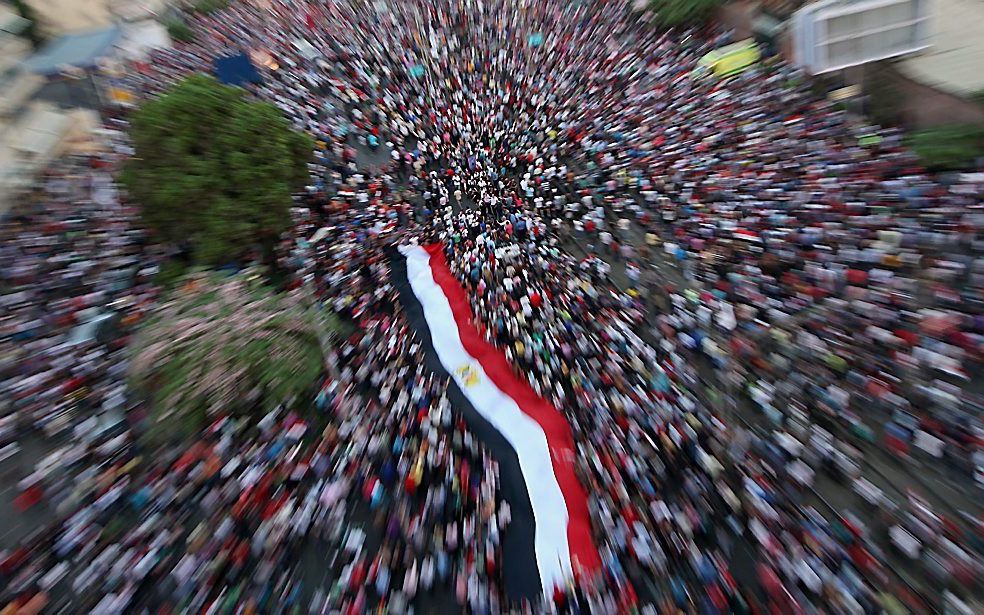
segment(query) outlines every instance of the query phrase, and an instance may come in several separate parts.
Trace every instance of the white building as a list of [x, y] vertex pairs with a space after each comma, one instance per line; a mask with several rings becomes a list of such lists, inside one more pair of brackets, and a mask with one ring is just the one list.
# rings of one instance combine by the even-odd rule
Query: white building
[[931, 0], [819, 0], [798, 10], [791, 19], [795, 62], [814, 74], [837, 71], [872, 62], [921, 52], [931, 47], [931, 28], [934, 8]]
[[32, 46], [20, 35], [28, 23], [13, 11], [9, 5], [0, 4], [0, 214], [6, 211], [20, 192], [31, 185], [36, 175], [56, 157], [80, 145], [87, 144], [93, 129], [99, 126], [98, 116], [94, 111], [77, 109], [63, 110], [52, 105], [34, 101], [34, 97], [46, 82], [46, 78], [27, 69], [25, 64], [32, 54]]
[[935, 0], [936, 7], [930, 39], [931, 48], [922, 53], [904, 59], [898, 66], [901, 72], [920, 82], [954, 94], [966, 95], [984, 91], [984, 3], [979, 0]]

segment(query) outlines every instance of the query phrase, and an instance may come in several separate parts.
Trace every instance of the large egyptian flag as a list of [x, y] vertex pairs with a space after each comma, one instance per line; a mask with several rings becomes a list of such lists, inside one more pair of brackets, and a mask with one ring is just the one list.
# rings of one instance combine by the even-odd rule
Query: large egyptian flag
[[410, 321], [424, 340], [431, 368], [452, 378], [451, 401], [463, 412], [471, 430], [495, 456], [499, 465], [501, 490], [512, 511], [512, 522], [503, 538], [505, 591], [513, 598], [531, 598], [599, 568], [601, 560], [592, 540], [586, 494], [574, 473], [575, 451], [570, 427], [562, 413], [550, 403], [539, 397], [524, 379], [515, 375], [502, 351], [487, 343], [472, 318], [468, 297], [447, 266], [442, 244], [426, 246], [402, 246], [392, 259], [393, 280]]

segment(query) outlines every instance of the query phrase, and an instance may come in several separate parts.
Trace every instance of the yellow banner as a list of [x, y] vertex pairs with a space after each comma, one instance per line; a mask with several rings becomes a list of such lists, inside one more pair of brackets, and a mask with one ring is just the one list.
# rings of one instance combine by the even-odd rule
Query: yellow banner
[[133, 104], [135, 100], [133, 93], [127, 90], [119, 88], [111, 87], [109, 91], [110, 98], [115, 102], [119, 104]]
[[759, 60], [761, 56], [758, 46], [753, 39], [748, 39], [717, 49], [708, 53], [699, 61], [699, 66], [712, 70], [719, 78], [739, 73]]

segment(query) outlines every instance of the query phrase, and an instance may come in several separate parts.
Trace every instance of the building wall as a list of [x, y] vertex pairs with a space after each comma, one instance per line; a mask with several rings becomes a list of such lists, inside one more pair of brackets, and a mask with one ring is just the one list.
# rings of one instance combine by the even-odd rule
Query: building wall
[[734, 30], [736, 40], [741, 40], [752, 36], [752, 22], [755, 14], [759, 7], [759, 3], [755, 0], [737, 0], [737, 1], [726, 3], [718, 9], [717, 18], [721, 23]]
[[18, 109], [24, 105], [40, 90], [44, 83], [44, 79], [40, 76], [16, 70], [0, 77], [0, 129], [1, 131], [9, 117], [15, 114]]
[[32, 48], [30, 42], [23, 38], [16, 36], [0, 32], [0, 74], [5, 73], [15, 67], [32, 52]]
[[934, 0], [936, 9], [932, 25], [931, 48], [922, 53], [906, 58], [900, 63], [899, 70], [915, 80], [960, 95], [968, 95], [984, 90], [984, 3], [980, 0]]
[[904, 124], [910, 128], [926, 128], [951, 124], [972, 124], [984, 126], [984, 107], [968, 99], [918, 81], [904, 74], [896, 66], [890, 65], [883, 68], [884, 75], [899, 94], [900, 113]]
[[124, 21], [138, 21], [146, 19], [155, 19], [159, 16], [165, 14], [171, 4], [170, 0], [107, 0], [110, 10], [117, 16]]
[[[984, 35], [980, 25], [984, 22], [984, 4], [977, 0], [938, 0], [935, 17], [931, 20], [932, 48], [894, 63], [885, 62], [866, 65], [843, 75], [845, 81], [864, 85], [873, 70], [879, 70], [898, 95], [901, 119], [908, 128], [915, 129], [951, 124], [984, 124], [984, 108], [962, 93], [984, 89]], [[718, 15], [721, 22], [734, 29], [739, 38], [749, 34], [756, 11], [770, 4], [769, 0], [737, 0], [722, 7]], [[792, 38], [788, 29], [779, 41], [779, 52], [787, 61], [794, 62]], [[801, 3], [789, 1], [784, 3], [793, 7]], [[783, 0], [774, 0], [771, 4], [783, 4]]]
[[62, 155], [79, 151], [92, 151], [94, 134], [101, 124], [96, 111], [79, 109], [65, 111], [44, 103], [35, 103], [30, 106], [17, 124], [6, 126], [0, 134], [0, 215], [4, 214], [11, 206], [19, 194], [31, 186], [35, 177], [56, 158]]
[[[22, 190], [29, 188], [37, 173], [50, 163], [52, 159], [76, 148], [88, 146], [94, 129], [100, 124], [97, 112], [85, 109], [62, 110], [59, 105], [38, 101], [42, 90], [52, 85], [42, 77], [26, 71], [20, 65], [31, 52], [31, 45], [25, 38], [0, 31], [0, 215], [4, 214]], [[104, 26], [112, 22], [103, 2], [91, 0], [27, 0], [35, 9], [38, 20], [46, 25], [45, 32], [54, 37], [68, 31]], [[0, 4], [0, 19], [10, 18], [6, 5]], [[53, 10], [56, 14], [60, 6], [64, 11], [51, 21]]]
[[113, 23], [114, 17], [110, 9], [110, 0], [24, 0], [32, 9], [42, 31], [49, 37], [59, 36], [67, 33], [104, 27]]
[[33, 10], [40, 29], [50, 38], [69, 33], [105, 27], [119, 21], [137, 21], [145, 19], [155, 19], [166, 12], [172, 4], [177, 4], [182, 0], [24, 0]]

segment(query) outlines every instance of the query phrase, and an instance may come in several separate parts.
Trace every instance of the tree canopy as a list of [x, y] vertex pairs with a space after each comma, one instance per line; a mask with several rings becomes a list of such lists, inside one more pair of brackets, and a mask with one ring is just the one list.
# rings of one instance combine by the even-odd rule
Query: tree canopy
[[122, 175], [130, 194], [141, 204], [144, 221], [162, 241], [188, 247], [195, 264], [218, 265], [236, 259], [251, 248], [269, 247], [290, 222], [291, 194], [305, 183], [313, 144], [309, 136], [293, 130], [279, 111], [272, 105], [251, 100], [243, 90], [221, 84], [205, 74], [188, 77], [165, 94], [147, 102], [132, 115], [130, 130], [136, 152]]
[[160, 440], [196, 433], [218, 416], [265, 412], [293, 398], [304, 398], [324, 371], [327, 350], [338, 330], [338, 322], [320, 310], [306, 304], [298, 294], [277, 294], [259, 282], [261, 276], [250, 271], [230, 276], [212, 272], [187, 275], [179, 286], [152, 314], [138, 332], [130, 367], [130, 384], [147, 398], [152, 423], [148, 432]]
[[165, 23], [168, 33], [172, 39], [182, 42], [189, 42], [194, 40], [194, 33], [191, 27], [186, 24], [183, 20], [179, 18], [169, 20]]
[[193, 9], [198, 12], [209, 14], [216, 12], [225, 8], [229, 5], [229, 0], [199, 0], [194, 4]]
[[708, 18], [713, 10], [722, 4], [722, 0], [650, 0], [648, 6], [654, 15], [655, 23], [667, 27], [672, 27], [696, 24]]
[[974, 168], [976, 159], [984, 157], [984, 127], [969, 125], [949, 125], [924, 130], [913, 133], [906, 138], [906, 144], [913, 149], [925, 167], [934, 171], [968, 170]]

